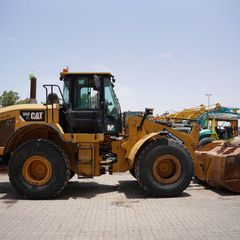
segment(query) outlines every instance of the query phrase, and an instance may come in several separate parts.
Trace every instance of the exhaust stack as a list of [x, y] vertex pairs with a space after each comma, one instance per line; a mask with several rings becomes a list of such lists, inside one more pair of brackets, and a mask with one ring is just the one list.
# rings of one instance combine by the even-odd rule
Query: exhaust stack
[[30, 74], [30, 78], [29, 76], [30, 80], [30, 103], [37, 103], [36, 96], [36, 88], [37, 78], [33, 75], [35, 74]]

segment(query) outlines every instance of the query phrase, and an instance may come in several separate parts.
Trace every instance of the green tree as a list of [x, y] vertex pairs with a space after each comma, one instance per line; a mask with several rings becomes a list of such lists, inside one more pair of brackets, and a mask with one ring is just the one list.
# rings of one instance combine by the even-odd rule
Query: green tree
[[17, 92], [13, 92], [12, 90], [8, 91], [4, 91], [2, 95], [0, 97], [0, 104], [3, 108], [4, 107], [16, 104], [17, 102], [20, 98], [18, 93]]
[[18, 93], [11, 90], [9, 91], [4, 91], [2, 95], [0, 97], [0, 106], [4, 107], [13, 105], [18, 104], [24, 104], [29, 103], [29, 98], [23, 99], [21, 100]]
[[28, 98], [24, 99], [20, 99], [20, 100], [15, 103], [17, 104], [26, 104], [30, 102], [30, 99]]

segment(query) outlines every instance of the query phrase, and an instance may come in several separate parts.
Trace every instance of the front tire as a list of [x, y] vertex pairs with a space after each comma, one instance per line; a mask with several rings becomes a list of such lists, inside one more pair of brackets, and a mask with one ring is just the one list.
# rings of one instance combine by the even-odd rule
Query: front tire
[[188, 187], [190, 183], [192, 178], [193, 170], [192, 158], [183, 145], [173, 140], [168, 141], [167, 145], [163, 144], [162, 140], [159, 140], [149, 144], [143, 149], [138, 158], [136, 164], [136, 174], [138, 182], [142, 188], [146, 191], [151, 195], [157, 197], [173, 197], [178, 196]]
[[70, 169], [69, 160], [64, 150], [57, 145], [47, 140], [41, 139], [36, 140], [31, 140], [19, 146], [11, 157], [9, 165], [9, 178], [16, 191], [25, 197], [32, 199], [48, 199], [57, 196], [64, 188], [66, 186], [70, 176]]

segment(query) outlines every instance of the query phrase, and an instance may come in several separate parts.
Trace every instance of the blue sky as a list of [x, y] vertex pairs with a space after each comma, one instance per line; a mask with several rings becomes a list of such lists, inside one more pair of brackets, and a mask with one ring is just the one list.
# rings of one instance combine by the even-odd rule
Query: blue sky
[[208, 103], [205, 93], [212, 93], [211, 103], [219, 102], [223, 105], [228, 106], [240, 107], [240, 0], [234, 0], [100, 0], [68, 0], [34, 1], [0, 0], [0, 64], [1, 74], [0, 94], [5, 90], [13, 90], [18, 91], [22, 99], [29, 96], [29, 86], [28, 74], [31, 70], [35, 70], [38, 81], [38, 97], [41, 101], [44, 96], [44, 90], [41, 86], [45, 83], [59, 83], [59, 73], [63, 67], [68, 66], [73, 71], [111, 71], [117, 79], [115, 91], [117, 92], [123, 110], [142, 110], [146, 107], [154, 107], [156, 115], [168, 110], [177, 110]]

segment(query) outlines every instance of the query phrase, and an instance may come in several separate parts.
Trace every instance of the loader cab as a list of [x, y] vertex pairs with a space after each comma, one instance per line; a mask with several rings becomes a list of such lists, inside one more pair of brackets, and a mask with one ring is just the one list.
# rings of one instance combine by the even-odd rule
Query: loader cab
[[65, 102], [68, 107], [68, 112], [63, 108], [60, 114], [60, 122], [65, 132], [82, 133], [103, 133], [111, 135], [118, 135], [122, 130], [121, 112], [119, 103], [114, 91], [114, 81], [113, 76], [109, 73], [61, 73], [61, 78], [63, 81], [63, 94]]

